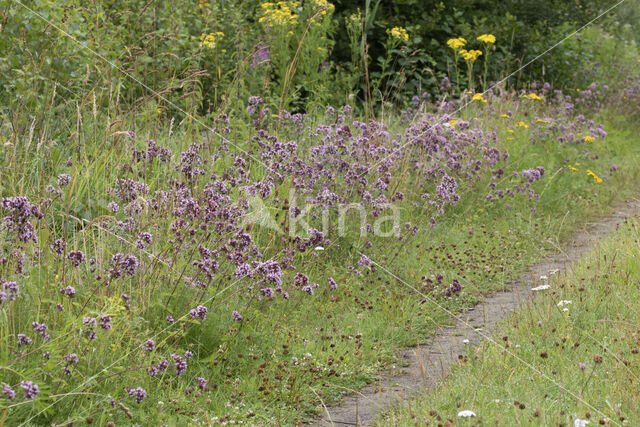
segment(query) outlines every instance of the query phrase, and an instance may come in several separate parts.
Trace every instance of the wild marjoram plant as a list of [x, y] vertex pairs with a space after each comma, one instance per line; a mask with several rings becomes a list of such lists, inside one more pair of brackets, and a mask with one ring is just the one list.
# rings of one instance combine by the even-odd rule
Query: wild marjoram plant
[[[377, 367], [392, 360], [394, 349], [428, 335], [420, 298], [400, 285], [383, 281], [370, 259], [405, 273], [424, 277], [422, 288], [453, 307], [472, 303], [474, 296], [497, 287], [509, 264], [468, 270], [470, 264], [482, 263], [489, 244], [493, 259], [539, 239], [542, 231], [530, 231], [549, 215], [560, 218], [563, 207], [555, 198], [571, 202], [570, 194], [582, 194], [593, 203], [607, 202], [597, 188], [623, 184], [611, 161], [621, 164], [624, 177], [633, 172], [625, 160], [632, 149], [574, 110], [606, 98], [599, 85], [570, 95], [546, 85], [515, 98], [510, 92], [487, 94], [485, 100], [454, 116], [458, 101], [446, 95], [424, 115], [416, 115], [408, 125], [387, 125], [371, 119], [367, 124], [353, 117], [351, 108], [328, 108], [323, 119], [284, 112], [277, 117], [264, 113], [260, 97], [250, 98], [247, 112], [254, 120], [251, 127], [241, 115], [236, 122], [223, 114], [215, 121], [216, 134], [172, 129], [151, 139], [143, 135], [152, 129], [125, 132], [99, 131], [101, 144], [29, 150], [30, 142], [9, 131], [2, 171], [1, 328], [2, 413], [6, 422], [69, 422], [88, 418], [101, 422], [139, 422], [153, 412], [156, 422], [248, 420], [293, 423], [313, 412], [319, 396], [328, 400], [374, 374]], [[495, 242], [484, 241], [483, 226], [511, 228], [510, 235], [493, 234]], [[440, 258], [442, 241], [467, 249]], [[525, 260], [539, 253], [527, 248], [520, 257]], [[473, 259], [462, 269], [460, 257]], [[36, 161], [43, 151], [50, 161]], [[367, 254], [357, 256], [350, 244]], [[464, 239], [458, 240], [461, 219]]]

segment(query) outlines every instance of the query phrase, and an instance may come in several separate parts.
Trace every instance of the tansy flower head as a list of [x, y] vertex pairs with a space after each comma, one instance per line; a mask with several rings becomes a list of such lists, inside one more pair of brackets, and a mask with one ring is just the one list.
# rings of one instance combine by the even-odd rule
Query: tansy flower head
[[478, 37], [477, 36], [477, 40], [484, 42], [484, 43], [493, 44], [496, 42], [496, 38], [494, 35], [490, 34], [484, 34]]

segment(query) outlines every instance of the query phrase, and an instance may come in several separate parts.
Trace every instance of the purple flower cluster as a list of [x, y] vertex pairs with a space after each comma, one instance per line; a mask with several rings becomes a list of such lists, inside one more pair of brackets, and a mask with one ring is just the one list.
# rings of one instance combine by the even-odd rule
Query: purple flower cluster
[[18, 341], [18, 346], [21, 346], [30, 344], [32, 341], [32, 339], [27, 336], [23, 334], [19, 334], [17, 335]]
[[85, 328], [84, 332], [90, 340], [95, 340], [97, 339], [97, 335], [95, 331], [95, 328], [97, 328], [97, 322], [96, 318], [88, 316], [85, 316], [82, 321], [83, 325]]
[[37, 244], [37, 237], [35, 231], [35, 227], [30, 223], [31, 218], [40, 219], [44, 217], [38, 206], [30, 203], [26, 197], [12, 197], [8, 198], [3, 198], [0, 206], [6, 211], [8, 211], [8, 215], [2, 219], [2, 227], [13, 233], [17, 236], [18, 240], [25, 243], [31, 241]]
[[67, 244], [63, 239], [56, 239], [51, 246], [52, 251], [55, 253], [59, 256], [63, 256], [66, 250]]
[[0, 284], [2, 284], [2, 291], [0, 291], [0, 303], [4, 302], [4, 301], [8, 300], [12, 301], [17, 299], [18, 293], [19, 288], [16, 282], [10, 281], [6, 281], [0, 277]]
[[202, 390], [205, 390], [208, 384], [208, 380], [204, 379], [206, 378], [199, 377], [195, 377], [195, 381], [198, 383], [198, 387]]
[[148, 186], [142, 182], [138, 182], [128, 178], [120, 178], [116, 180], [114, 187], [109, 189], [108, 192], [114, 194], [121, 202], [126, 203], [136, 200], [139, 196], [144, 195], [148, 193]]
[[39, 387], [31, 381], [21, 381], [20, 386], [23, 390], [25, 393], [25, 399], [30, 400], [34, 399], [38, 394], [39, 392]]
[[174, 361], [174, 365], [176, 376], [180, 376], [184, 374], [187, 370], [188, 366], [187, 362], [180, 356], [174, 353], [170, 355], [172, 356], [171, 357]]
[[102, 314], [100, 317], [100, 328], [104, 329], [105, 330], [111, 330], [112, 328], [111, 321], [112, 323], [112, 319], [109, 315]]
[[39, 323], [34, 321], [33, 323], [32, 321], [32, 325], [35, 331], [42, 336], [44, 341], [48, 340], [50, 338], [50, 334], [46, 332], [48, 328], [44, 323]]
[[254, 69], [259, 66], [264, 64], [269, 61], [269, 57], [270, 51], [268, 47], [261, 45], [263, 44], [258, 44], [255, 51], [252, 56], [252, 60], [250, 65], [252, 69]]
[[142, 402], [142, 400], [144, 400], [147, 395], [146, 390], [141, 387], [134, 388], [130, 387], [126, 389], [129, 395], [129, 396], [134, 397], [136, 401], [138, 404]]
[[202, 322], [206, 319], [208, 311], [207, 307], [200, 305], [199, 305], [195, 308], [190, 310], [190, 317], [194, 319], [199, 318]]
[[133, 254], [124, 255], [120, 253], [112, 255], [111, 264], [111, 268], [108, 269], [107, 272], [110, 279], [118, 279], [124, 275], [133, 276], [135, 275], [139, 265], [138, 260]]
[[65, 187], [69, 185], [71, 181], [71, 177], [67, 174], [62, 174], [58, 176], [58, 185], [61, 187]]
[[169, 361], [165, 359], [157, 364], [151, 365], [148, 369], [147, 367], [147, 371], [151, 377], [154, 377], [165, 372], [169, 365]]
[[16, 394], [12, 387], [8, 385], [4, 385], [2, 389], [2, 392], [3, 396], [9, 400], [14, 400]]
[[67, 257], [70, 261], [71, 263], [74, 267], [78, 267], [85, 260], [85, 256], [83, 252], [81, 251], [77, 250], [75, 251], [70, 251]]
[[72, 298], [74, 297], [76, 292], [75, 288], [71, 286], [68, 286], [64, 288], [61, 288], [59, 292], [63, 295], [67, 295]]
[[457, 279], [454, 279], [451, 285], [446, 289], [445, 294], [445, 295], [449, 297], [457, 294], [461, 292], [462, 288], [461, 284], [460, 283]]

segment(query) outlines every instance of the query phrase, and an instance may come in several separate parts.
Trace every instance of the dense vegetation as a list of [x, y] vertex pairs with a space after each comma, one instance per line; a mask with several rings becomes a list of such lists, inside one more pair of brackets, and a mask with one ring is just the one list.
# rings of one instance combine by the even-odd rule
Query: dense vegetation
[[[143, 0], [90, 2], [31, 0], [0, 7], [0, 106], [5, 112], [21, 106], [35, 109], [44, 105], [67, 103], [70, 110], [94, 97], [97, 105], [139, 106], [142, 99], [150, 115], [174, 116], [179, 108], [214, 117], [221, 111], [237, 109], [250, 96], [257, 95], [268, 101], [270, 107], [298, 112], [309, 111], [318, 106], [348, 104], [360, 111], [366, 106], [373, 111], [385, 103], [408, 107], [412, 97], [426, 92], [437, 96], [443, 76], [451, 77], [458, 61], [444, 42], [459, 36], [471, 41], [470, 49], [479, 49], [492, 55], [484, 81], [485, 85], [508, 76], [506, 84], [521, 89], [531, 80], [548, 81], [557, 88], [586, 86], [592, 82], [595, 74], [609, 75], [613, 58], [594, 57], [593, 44], [601, 41], [603, 34], [573, 37], [525, 68], [520, 67], [617, 4], [616, 8], [597, 20], [618, 51], [638, 37], [637, 27], [640, 15], [634, 2], [586, 0], [568, 1], [546, 0], [532, 5], [523, 1], [458, 0], [454, 1], [426, 0], [341, 0], [332, 4], [326, 0], [262, 2], [250, 1], [203, 0], [196, 2], [158, 2]], [[488, 32], [499, 40], [488, 49], [474, 38]], [[473, 65], [476, 72], [484, 69], [483, 57]], [[406, 38], [390, 31], [393, 27], [401, 29]], [[470, 89], [464, 79], [458, 90]]]
[[547, 17], [519, 13], [515, 1], [492, 13], [487, 2], [425, 6], [433, 20], [395, 21], [416, 2], [357, 3], [202, 1], [195, 4], [143, 1], [86, 3], [35, 1], [0, 6], [0, 83], [1, 87], [0, 150], [0, 424], [144, 423], [296, 423], [316, 415], [319, 407], [368, 382], [395, 359], [397, 349], [424, 341], [445, 318], [433, 301], [454, 310], [466, 308], [560, 243], [572, 230], [636, 189], [640, 149], [633, 139], [640, 109], [640, 82], [635, 32], [613, 24], [625, 18], [633, 26], [638, 7], [612, 13], [500, 84], [493, 85], [607, 7], [590, 1], [561, 6]]

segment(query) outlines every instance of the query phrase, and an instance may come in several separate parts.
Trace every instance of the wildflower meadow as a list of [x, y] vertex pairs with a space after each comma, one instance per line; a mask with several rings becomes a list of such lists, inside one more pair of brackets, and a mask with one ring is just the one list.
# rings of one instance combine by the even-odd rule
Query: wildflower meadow
[[[543, 257], [561, 250], [575, 232], [612, 211], [614, 205], [638, 195], [640, 99], [640, 7], [637, 2], [549, 1], [550, 9], [482, 2], [304, 1], [240, 2], [205, 0], [177, 4], [146, 2], [15, 1], [0, 5], [0, 389], [0, 425], [293, 425], [324, 422], [323, 414], [389, 370], [401, 367], [400, 350], [428, 343], [451, 318], [501, 290]], [[637, 391], [638, 346], [624, 341], [638, 338], [636, 221], [631, 221], [575, 271], [552, 282], [562, 290], [499, 326], [529, 362], [553, 362], [554, 377], [581, 399], [543, 380], [518, 359], [507, 357], [488, 342], [468, 351], [442, 386], [377, 415], [379, 425], [451, 425], [480, 421], [501, 425], [587, 422], [611, 424], [640, 422], [640, 412], [631, 398]], [[558, 349], [584, 342], [576, 336], [592, 319], [581, 310], [624, 329], [594, 328], [594, 340], [609, 342], [609, 354], [591, 343], [568, 355]], [[619, 258], [612, 254], [618, 243], [626, 248]]]

